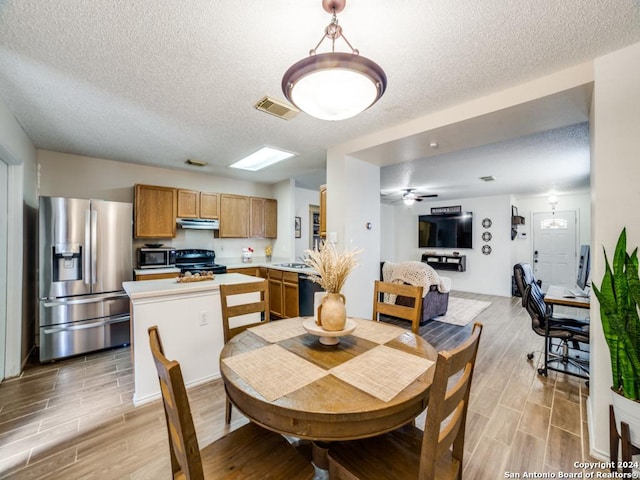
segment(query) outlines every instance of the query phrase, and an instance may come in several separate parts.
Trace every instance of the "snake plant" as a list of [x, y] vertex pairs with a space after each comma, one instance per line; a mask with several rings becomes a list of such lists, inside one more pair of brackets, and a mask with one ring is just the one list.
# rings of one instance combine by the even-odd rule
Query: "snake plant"
[[638, 401], [640, 397], [640, 320], [638, 310], [640, 299], [640, 280], [638, 274], [638, 248], [634, 249], [630, 256], [626, 250], [626, 229], [623, 229], [619, 237], [614, 254], [612, 267], [604, 250], [606, 269], [600, 288], [594, 285], [594, 292], [600, 303], [600, 312], [604, 333], [610, 352], [613, 383], [613, 389], [627, 398]]

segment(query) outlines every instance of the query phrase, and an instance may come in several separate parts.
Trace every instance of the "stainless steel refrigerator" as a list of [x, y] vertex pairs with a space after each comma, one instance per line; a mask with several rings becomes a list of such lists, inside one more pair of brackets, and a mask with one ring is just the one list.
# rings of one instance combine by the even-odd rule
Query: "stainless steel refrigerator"
[[129, 300], [122, 286], [123, 282], [132, 280], [132, 204], [128, 203], [56, 197], [39, 197], [39, 354], [42, 362], [130, 343], [130, 327]]

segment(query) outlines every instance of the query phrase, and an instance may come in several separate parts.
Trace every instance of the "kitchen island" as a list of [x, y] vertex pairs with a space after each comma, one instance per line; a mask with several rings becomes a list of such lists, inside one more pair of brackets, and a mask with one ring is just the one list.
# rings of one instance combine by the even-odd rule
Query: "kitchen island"
[[[160, 392], [157, 374], [150, 350], [147, 329], [157, 324], [167, 359], [180, 361], [185, 384], [189, 387], [220, 377], [219, 356], [224, 344], [219, 286], [225, 284], [257, 282], [264, 279], [237, 273], [217, 274], [213, 280], [183, 283], [179, 283], [174, 279], [167, 279], [125, 282], [123, 286], [130, 299], [131, 321], [131, 348], [134, 371], [134, 389], [133, 404], [138, 405], [160, 398]], [[245, 322], [255, 321], [255, 318], [246, 318]]]

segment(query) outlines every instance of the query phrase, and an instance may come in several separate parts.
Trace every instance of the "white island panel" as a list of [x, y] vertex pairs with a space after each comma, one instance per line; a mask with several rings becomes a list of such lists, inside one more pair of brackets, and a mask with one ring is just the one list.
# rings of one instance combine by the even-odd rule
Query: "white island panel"
[[160, 392], [157, 374], [149, 346], [148, 328], [157, 324], [167, 359], [180, 361], [185, 384], [189, 387], [220, 377], [219, 364], [219, 355], [224, 345], [219, 288], [220, 284], [243, 283], [264, 281], [260, 278], [241, 274], [218, 274], [214, 280], [188, 283], [178, 283], [173, 279], [127, 282], [123, 285], [131, 300], [132, 350], [133, 354], [135, 390], [133, 400], [135, 405], [146, 403], [160, 397]]

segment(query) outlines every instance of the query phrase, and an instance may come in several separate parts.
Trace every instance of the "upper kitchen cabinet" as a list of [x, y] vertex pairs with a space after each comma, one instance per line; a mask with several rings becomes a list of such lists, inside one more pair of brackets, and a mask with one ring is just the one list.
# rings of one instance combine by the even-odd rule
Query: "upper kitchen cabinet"
[[250, 197], [250, 237], [267, 238], [277, 238], [277, 200], [271, 199]]
[[327, 189], [326, 185], [321, 185], [320, 188], [320, 237], [324, 239], [326, 236], [326, 211], [327, 207], [326, 203], [327, 195]]
[[200, 214], [200, 192], [191, 190], [179, 189], [177, 191], [177, 217], [182, 218], [199, 218]]
[[200, 192], [200, 218], [209, 219], [219, 219], [219, 194], [215, 193]]
[[249, 229], [249, 197], [229, 194], [220, 194], [220, 231], [219, 229], [220, 238], [244, 238], [248, 237]]
[[137, 238], [170, 238], [175, 237], [177, 206], [177, 192], [175, 188], [158, 186], [144, 185], [137, 184], [134, 190], [134, 236]]
[[191, 190], [179, 189], [177, 193], [178, 202], [177, 213], [178, 218], [190, 218], [219, 219], [219, 194], [215, 193], [200, 192]]

